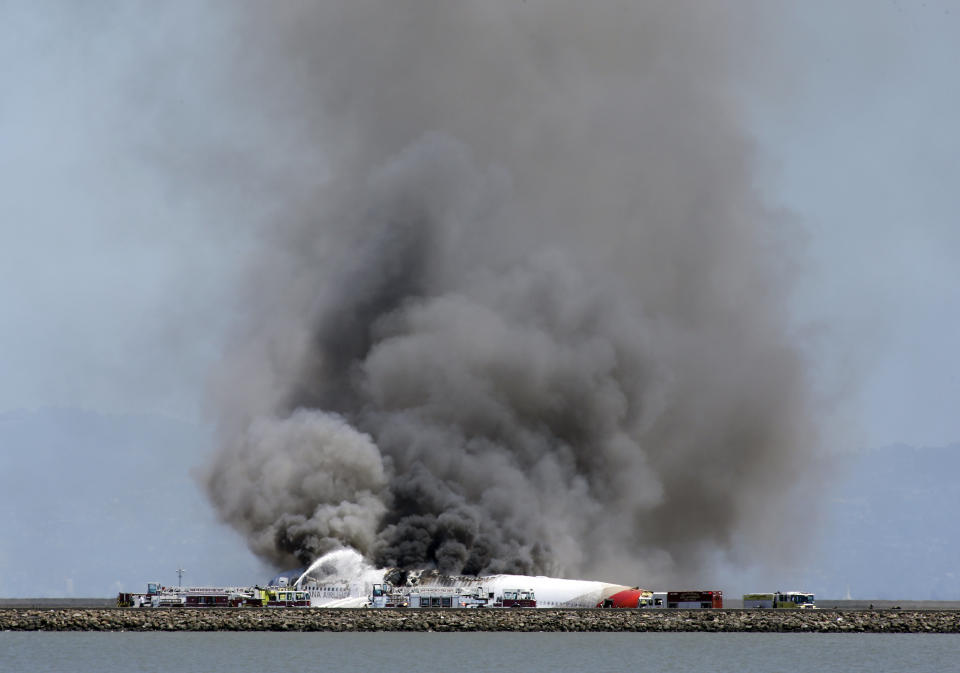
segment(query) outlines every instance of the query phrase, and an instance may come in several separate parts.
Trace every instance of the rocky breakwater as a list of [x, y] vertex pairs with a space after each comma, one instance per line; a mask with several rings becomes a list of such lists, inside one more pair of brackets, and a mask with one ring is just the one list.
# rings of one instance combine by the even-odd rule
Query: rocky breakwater
[[693, 611], [579, 610], [542, 609], [476, 610], [265, 609], [2, 609], [0, 613], [0, 630], [48, 631], [366, 631], [459, 632], [479, 631], [542, 632], [784, 632], [807, 633], [960, 633], [960, 611], [836, 611], [832, 610], [792, 611], [701, 610]]

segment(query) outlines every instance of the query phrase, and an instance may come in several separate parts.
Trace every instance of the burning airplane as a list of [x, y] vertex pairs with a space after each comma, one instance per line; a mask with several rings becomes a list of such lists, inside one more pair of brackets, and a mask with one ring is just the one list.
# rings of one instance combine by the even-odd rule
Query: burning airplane
[[[606, 582], [511, 574], [497, 574], [482, 576], [443, 575], [435, 571], [402, 571], [398, 569], [374, 569], [354, 550], [341, 549], [321, 557], [291, 584], [291, 589], [309, 593], [311, 607], [394, 607], [409, 606], [411, 597], [437, 598], [436, 607], [486, 607], [595, 608], [612, 596], [629, 591], [631, 587]], [[456, 605], [451, 602], [459, 599]]]

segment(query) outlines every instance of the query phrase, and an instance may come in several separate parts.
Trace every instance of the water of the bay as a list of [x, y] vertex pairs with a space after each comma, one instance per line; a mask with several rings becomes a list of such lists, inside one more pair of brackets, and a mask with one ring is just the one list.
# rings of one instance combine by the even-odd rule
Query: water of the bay
[[805, 670], [935, 673], [951, 670], [960, 660], [960, 635], [918, 634], [574, 633], [104, 633], [75, 632], [0, 632], [0, 671], [25, 672], [96, 671], [106, 673], [131, 673], [159, 671], [260, 673], [274, 671], [342, 673], [388, 671], [425, 673], [511, 671], [554, 673], [562, 671], [621, 672], [627, 671], [772, 673]]

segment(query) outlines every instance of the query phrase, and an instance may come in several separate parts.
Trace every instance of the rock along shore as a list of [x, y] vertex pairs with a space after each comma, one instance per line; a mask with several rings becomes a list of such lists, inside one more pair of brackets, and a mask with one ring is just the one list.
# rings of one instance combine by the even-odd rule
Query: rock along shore
[[44, 609], [0, 609], [0, 630], [37, 631], [296, 631], [371, 632], [386, 631], [439, 632], [698, 632], [893, 633], [960, 633], [960, 611], [838, 611], [674, 610], [666, 611], [618, 610], [511, 609], [507, 610], [317, 609]]

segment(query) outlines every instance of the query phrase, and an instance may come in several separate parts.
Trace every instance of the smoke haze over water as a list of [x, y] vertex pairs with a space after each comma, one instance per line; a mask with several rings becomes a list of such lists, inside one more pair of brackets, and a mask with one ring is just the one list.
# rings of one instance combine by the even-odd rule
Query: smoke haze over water
[[245, 313], [215, 377], [212, 394], [222, 439], [205, 479], [210, 497], [223, 519], [245, 534], [254, 553], [281, 566], [304, 564], [333, 549], [349, 545], [382, 566], [436, 567], [445, 572], [681, 574], [775, 511], [785, 494], [781, 474], [800, 468], [816, 438], [810, 388], [800, 350], [789, 330], [786, 304], [793, 265], [784, 223], [757, 196], [752, 177], [752, 146], [744, 125], [742, 68], [755, 14], [753, 3], [643, 2], [354, 1], [247, 6], [233, 25], [230, 100], [255, 120], [274, 173], [264, 193], [272, 211], [242, 296]]

